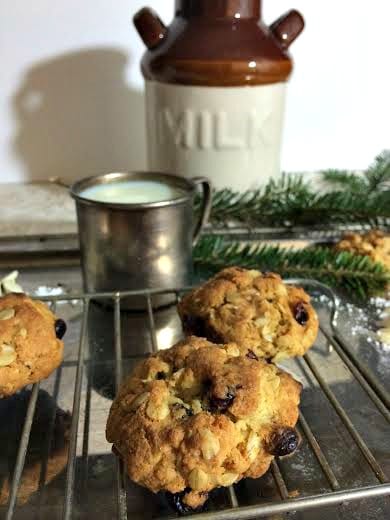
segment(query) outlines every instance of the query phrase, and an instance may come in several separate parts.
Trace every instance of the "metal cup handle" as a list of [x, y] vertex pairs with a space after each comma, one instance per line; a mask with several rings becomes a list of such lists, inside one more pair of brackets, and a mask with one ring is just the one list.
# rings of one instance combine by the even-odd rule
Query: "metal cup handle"
[[212, 187], [211, 182], [207, 179], [203, 177], [195, 177], [190, 180], [196, 185], [201, 186], [203, 199], [202, 201], [201, 208], [200, 216], [198, 222], [195, 227], [193, 235], [193, 246], [195, 246], [198, 241], [203, 228], [207, 224], [211, 212], [212, 202]]

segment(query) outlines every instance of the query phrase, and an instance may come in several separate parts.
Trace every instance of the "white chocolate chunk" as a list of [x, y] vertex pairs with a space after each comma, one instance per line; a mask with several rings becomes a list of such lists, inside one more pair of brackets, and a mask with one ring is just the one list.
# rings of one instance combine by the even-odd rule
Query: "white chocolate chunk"
[[248, 438], [246, 450], [247, 448], [248, 457], [251, 462], [255, 459], [259, 451], [260, 445], [260, 439], [258, 435], [253, 431], [252, 430]]
[[17, 356], [16, 355], [15, 349], [10, 345], [4, 343], [4, 344], [1, 345], [0, 352], [0, 367], [3, 367], [11, 365], [15, 360]]
[[202, 432], [201, 439], [201, 449], [203, 456], [206, 460], [210, 460], [217, 455], [220, 449], [220, 445], [219, 440], [210, 430], [207, 429]]
[[206, 489], [209, 481], [208, 476], [203, 470], [199, 468], [194, 468], [191, 472], [189, 476], [189, 484], [191, 488], [192, 489], [196, 491], [201, 491]]
[[0, 311], [0, 319], [1, 321], [10, 319], [14, 317], [15, 315], [15, 310], [12, 308], [5, 308], [1, 310]]
[[18, 276], [18, 271], [13, 271], [1, 279], [0, 280], [0, 295], [4, 294], [15, 293], [22, 293], [24, 292], [22, 288], [16, 281], [16, 280]]

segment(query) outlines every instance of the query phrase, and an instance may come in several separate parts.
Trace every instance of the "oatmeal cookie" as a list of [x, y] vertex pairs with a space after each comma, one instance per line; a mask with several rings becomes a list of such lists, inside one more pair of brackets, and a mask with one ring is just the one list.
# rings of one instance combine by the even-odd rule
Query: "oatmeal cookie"
[[165, 490], [175, 494], [175, 499], [181, 498], [182, 508], [197, 508], [206, 501], [208, 492], [217, 487], [229, 486], [245, 477], [257, 478], [265, 473], [274, 457], [292, 453], [298, 445], [298, 434], [294, 429], [298, 416], [301, 385], [285, 372], [257, 357], [253, 352], [242, 353], [236, 344], [215, 345], [204, 339], [191, 337], [167, 350], [160, 351], [138, 365], [122, 386], [111, 407], [106, 430], [107, 440], [114, 445], [112, 450], [122, 457], [131, 479], [155, 492]]
[[178, 307], [185, 334], [204, 337], [212, 341], [224, 343], [232, 341], [251, 350], [259, 357], [274, 361], [278, 361], [284, 358], [302, 355], [314, 344], [318, 330], [318, 320], [316, 312], [310, 303], [310, 296], [301, 288], [285, 285], [279, 275], [271, 273], [263, 274], [255, 270], [248, 270], [237, 267], [232, 267], [223, 270], [207, 282], [184, 297]]
[[63, 354], [63, 343], [61, 339], [67, 329], [64, 321], [56, 318], [46, 305], [39, 301], [33, 300], [23, 294], [8, 294], [0, 299], [0, 397], [9, 396], [25, 386], [36, 382], [49, 376], [61, 363]]
[[344, 235], [342, 240], [335, 245], [336, 250], [350, 252], [358, 255], [369, 256], [373, 261], [381, 263], [388, 269], [390, 270], [390, 236], [379, 230], [372, 230], [362, 235], [357, 233], [348, 233]]

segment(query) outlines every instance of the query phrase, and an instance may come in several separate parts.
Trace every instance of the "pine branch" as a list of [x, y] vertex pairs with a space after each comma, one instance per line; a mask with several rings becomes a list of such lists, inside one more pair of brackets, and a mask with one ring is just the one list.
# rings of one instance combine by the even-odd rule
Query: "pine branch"
[[194, 260], [197, 270], [208, 275], [214, 273], [227, 266], [239, 265], [248, 268], [256, 268], [263, 271], [276, 271], [284, 277], [298, 277], [318, 280], [337, 289], [342, 289], [355, 297], [365, 298], [370, 294], [383, 291], [390, 282], [390, 272], [381, 264], [372, 262], [370, 258], [365, 256], [360, 256], [345, 252], [336, 252], [330, 249], [317, 247], [302, 249], [287, 249], [269, 245], [248, 245], [241, 242], [230, 242], [223, 238], [207, 236], [203, 238], [194, 249]]
[[374, 162], [363, 174], [344, 170], [325, 170], [322, 174], [323, 179], [331, 186], [335, 186], [340, 189], [347, 190], [357, 193], [364, 194], [371, 193], [375, 191], [379, 191], [386, 188], [386, 184], [390, 183], [390, 150], [386, 150], [376, 157]]
[[215, 225], [225, 225], [229, 222], [236, 222], [254, 226], [282, 226], [311, 225], [320, 224], [324, 226], [339, 223], [369, 224], [373, 226], [381, 226], [390, 224], [390, 161], [390, 151], [385, 151], [378, 157], [373, 165], [362, 175], [345, 171], [329, 170], [323, 173], [324, 179], [338, 188], [326, 193], [318, 193], [317, 189], [301, 175], [283, 175], [279, 180], [272, 180], [264, 187], [243, 193], [238, 193], [228, 189], [216, 191], [213, 196], [211, 223]]
[[[291, 177], [286, 180], [286, 176], [279, 185], [271, 183], [261, 190], [239, 194], [226, 190], [215, 192], [211, 216], [211, 224], [225, 224], [230, 221], [240, 222], [249, 225], [279, 225], [288, 227], [296, 225], [343, 223], [371, 223], [371, 225], [384, 225], [390, 218], [390, 191], [375, 193], [369, 196], [346, 191], [335, 191], [330, 193], [320, 194], [311, 192], [306, 185], [302, 183], [300, 178]], [[284, 181], [285, 185], [281, 186]]]
[[365, 194], [346, 191], [339, 191], [322, 194], [318, 196], [311, 208], [307, 208], [307, 211], [313, 213], [313, 218], [316, 223], [356, 223], [371, 224], [371, 226], [379, 226], [385, 224], [390, 218], [390, 191], [383, 191], [372, 193], [370, 196], [367, 190]]
[[265, 187], [243, 193], [244, 194], [237, 193], [229, 189], [222, 190], [215, 193], [213, 198], [212, 221], [219, 223], [229, 220], [234, 220], [247, 223], [252, 222], [268, 224], [271, 218], [283, 222], [296, 212], [297, 209], [300, 210], [311, 202], [313, 195], [310, 191], [308, 183], [304, 182], [302, 176], [290, 176], [285, 174], [278, 180], [271, 180]]
[[359, 175], [346, 170], [336, 170], [332, 169], [330, 170], [326, 170], [322, 172], [322, 176], [323, 180], [327, 182], [327, 184], [334, 186], [335, 185], [338, 189], [351, 190], [352, 192], [361, 193], [368, 188], [367, 187], [366, 181], [363, 175]]
[[365, 175], [368, 185], [370, 192], [381, 189], [390, 184], [390, 150], [386, 150], [376, 157], [374, 164], [366, 171]]

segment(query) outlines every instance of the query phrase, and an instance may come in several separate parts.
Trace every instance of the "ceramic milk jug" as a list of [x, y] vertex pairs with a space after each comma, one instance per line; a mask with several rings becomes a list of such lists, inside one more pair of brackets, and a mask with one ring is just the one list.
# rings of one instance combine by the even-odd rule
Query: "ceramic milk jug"
[[218, 189], [228, 187], [241, 191], [258, 186], [280, 174], [280, 154], [286, 82], [292, 72], [292, 62], [288, 52], [289, 46], [304, 29], [303, 17], [295, 10], [288, 12], [267, 28], [261, 20], [261, 0], [176, 0], [174, 21], [167, 27], [151, 9], [144, 8], [135, 15], [134, 23], [147, 48], [142, 61], [142, 70], [146, 84], [146, 108], [149, 169], [157, 171], [191, 177], [198, 175], [206, 175]]

